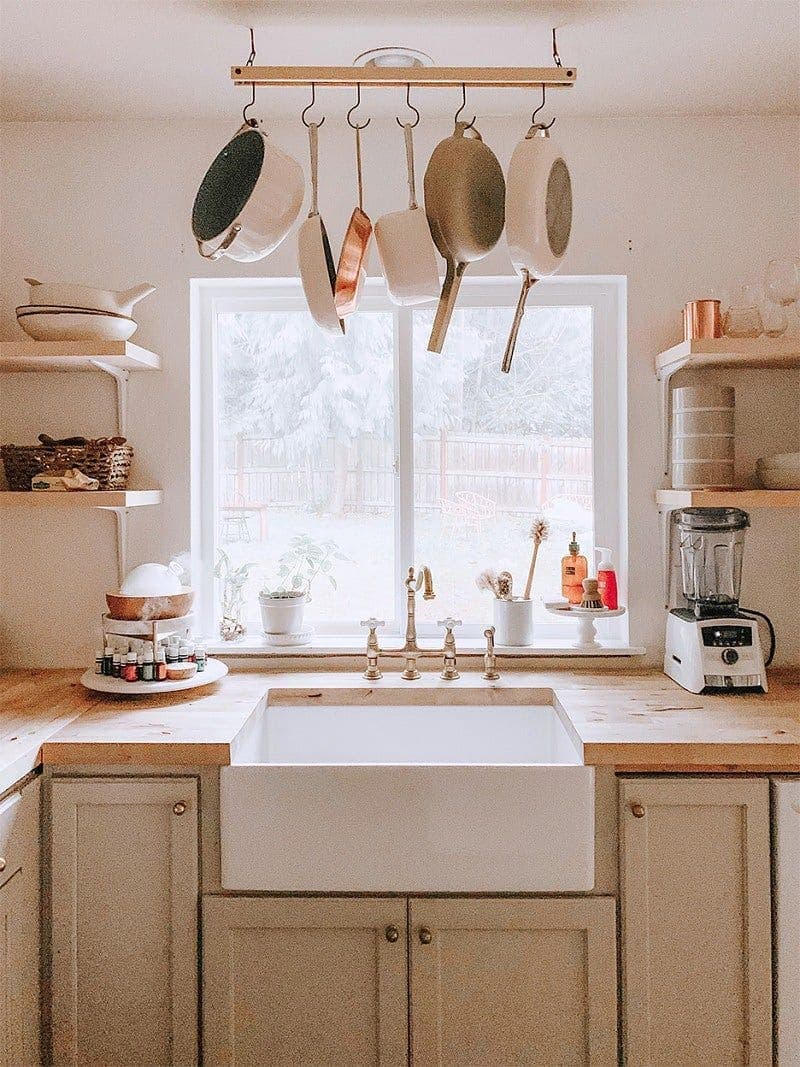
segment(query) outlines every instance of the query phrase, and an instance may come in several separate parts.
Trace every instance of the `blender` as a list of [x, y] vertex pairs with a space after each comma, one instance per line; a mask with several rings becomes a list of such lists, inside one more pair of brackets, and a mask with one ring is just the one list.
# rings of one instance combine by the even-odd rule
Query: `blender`
[[[678, 542], [682, 591], [681, 603], [671, 608], [668, 613], [664, 667], [665, 673], [688, 691], [747, 689], [767, 691], [765, 668], [774, 656], [775, 638], [771, 621], [760, 612], [740, 608], [739, 601], [745, 532], [750, 523], [748, 513], [736, 508], [692, 508], [681, 509], [673, 514], [671, 544]], [[771, 651], [765, 664], [758, 629], [758, 618], [764, 620], [770, 630]]]

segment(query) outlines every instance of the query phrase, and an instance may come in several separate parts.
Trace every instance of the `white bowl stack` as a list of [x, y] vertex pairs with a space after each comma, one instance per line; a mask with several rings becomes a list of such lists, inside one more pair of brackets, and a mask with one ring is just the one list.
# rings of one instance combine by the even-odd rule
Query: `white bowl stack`
[[800, 452], [776, 454], [758, 459], [756, 465], [756, 472], [757, 480], [763, 488], [777, 490], [800, 490]]
[[672, 414], [672, 488], [697, 489], [717, 487], [725, 488], [734, 486], [734, 437], [735, 393], [732, 387], [725, 386], [678, 387], [673, 391]]

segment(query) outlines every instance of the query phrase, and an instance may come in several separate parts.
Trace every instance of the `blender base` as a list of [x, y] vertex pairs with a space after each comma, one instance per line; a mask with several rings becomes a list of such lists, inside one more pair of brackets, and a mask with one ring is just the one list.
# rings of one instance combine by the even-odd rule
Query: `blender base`
[[733, 614], [722, 617], [696, 619], [692, 612], [685, 609], [673, 609], [668, 613], [664, 665], [664, 672], [689, 692], [751, 690], [767, 692], [767, 681], [757, 621]]

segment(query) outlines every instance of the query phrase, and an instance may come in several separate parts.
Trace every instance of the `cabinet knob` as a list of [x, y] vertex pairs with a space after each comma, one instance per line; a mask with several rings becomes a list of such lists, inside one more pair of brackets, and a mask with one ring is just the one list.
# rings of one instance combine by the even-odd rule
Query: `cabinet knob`
[[419, 930], [419, 942], [424, 945], [428, 945], [432, 943], [433, 937], [432, 931], [428, 928], [423, 926]]
[[4, 857], [0, 857], [0, 872], [2, 872], [6, 869], [7, 863], [6, 859]]
[[181, 801], [177, 801], [173, 806], [172, 810], [176, 816], [180, 816], [184, 814], [186, 810], [187, 806], [185, 802]]
[[645, 814], [645, 809], [643, 805], [637, 802], [631, 803], [630, 809], [632, 813], [635, 818], [643, 818]]
[[395, 925], [388, 925], [385, 929], [385, 936], [387, 941], [391, 943], [397, 942], [400, 936], [398, 927]]

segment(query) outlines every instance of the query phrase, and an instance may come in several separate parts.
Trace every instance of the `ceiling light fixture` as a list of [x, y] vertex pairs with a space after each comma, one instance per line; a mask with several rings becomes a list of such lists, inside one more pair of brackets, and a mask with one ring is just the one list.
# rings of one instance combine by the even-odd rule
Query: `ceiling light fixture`
[[434, 66], [434, 60], [427, 54], [417, 49], [401, 46], [386, 46], [368, 50], [362, 53], [354, 59], [353, 66], [358, 66], [370, 68], [421, 68]]

